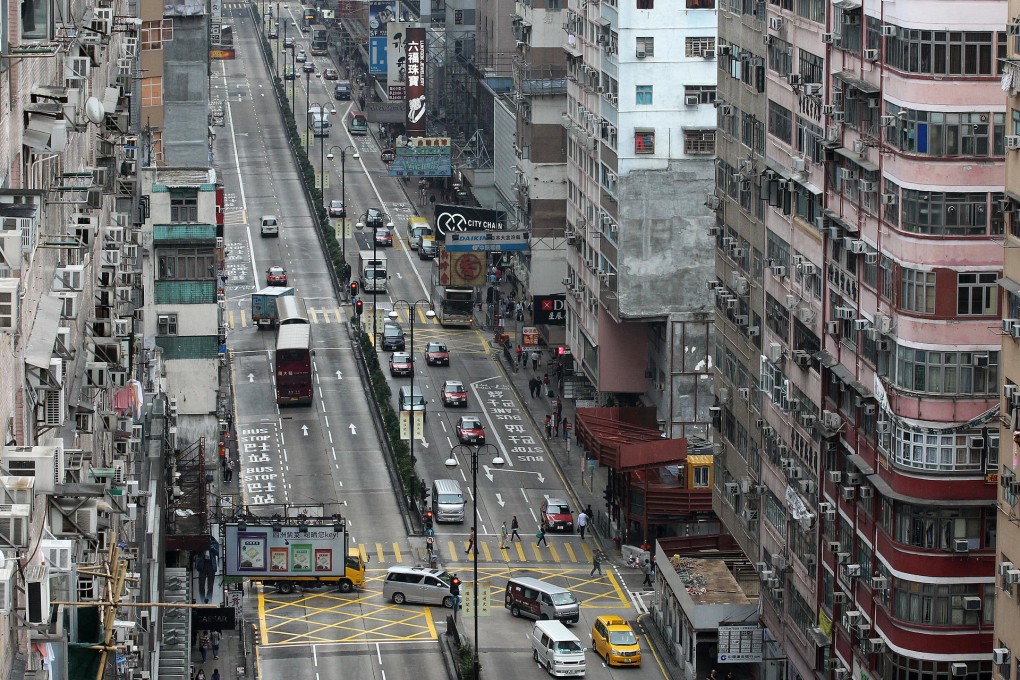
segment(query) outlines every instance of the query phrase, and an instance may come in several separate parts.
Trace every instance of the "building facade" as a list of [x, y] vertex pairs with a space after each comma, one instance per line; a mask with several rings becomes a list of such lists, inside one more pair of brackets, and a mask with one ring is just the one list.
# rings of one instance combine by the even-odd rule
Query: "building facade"
[[897, 4], [853, 0], [727, 4], [721, 7], [719, 54], [719, 156], [712, 207], [716, 210], [716, 360], [717, 512], [749, 557], [762, 560], [762, 620], [772, 645], [765, 671], [773, 677], [805, 678], [831, 669], [837, 677], [990, 678], [996, 541], [993, 516], [999, 443], [999, 295], [996, 282], [1002, 270], [1004, 113], [999, 85], [1006, 42], [1002, 2], [971, 4], [925, 2]]
[[674, 438], [705, 431], [711, 397], [709, 346], [713, 317], [705, 282], [712, 275], [711, 243], [706, 230], [713, 220], [703, 197], [712, 190], [715, 145], [716, 13], [711, 3], [689, 0], [675, 3], [631, 2], [571, 2], [564, 18], [564, 50], [567, 55], [567, 108], [561, 122], [567, 131], [567, 270], [563, 281], [567, 291], [566, 339], [577, 369], [603, 403], [645, 404], [657, 408], [661, 429]]

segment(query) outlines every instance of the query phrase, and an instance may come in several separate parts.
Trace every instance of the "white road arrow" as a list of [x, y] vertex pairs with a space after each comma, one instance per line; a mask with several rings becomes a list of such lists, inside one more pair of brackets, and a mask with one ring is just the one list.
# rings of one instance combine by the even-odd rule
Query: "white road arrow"
[[418, 440], [423, 447], [427, 449], [429, 447], [429, 443], [423, 438], [422, 438]]
[[505, 502], [502, 498], [500, 493], [495, 494], [495, 495], [497, 502], [500, 506], [500, 507], [504, 507], [505, 506]]
[[337, 370], [336, 372], [337, 378], [338, 380], [342, 380], [342, 376], [341, 371]]
[[491, 468], [487, 465], [482, 465], [486, 477], [491, 481], [493, 481], [493, 472], [498, 471], [523, 473], [524, 474], [532, 474], [536, 475], [540, 483], [544, 483], [544, 477], [540, 472], [534, 471], [511, 469], [512, 470], [497, 468]]
[[254, 382], [254, 375], [253, 373], [250, 373], [248, 374], [249, 382]]
[[356, 435], [357, 434], [356, 427], [352, 422], [349, 426], [352, 435]]
[[303, 425], [302, 428], [303, 436], [308, 436], [308, 429], [307, 425]]

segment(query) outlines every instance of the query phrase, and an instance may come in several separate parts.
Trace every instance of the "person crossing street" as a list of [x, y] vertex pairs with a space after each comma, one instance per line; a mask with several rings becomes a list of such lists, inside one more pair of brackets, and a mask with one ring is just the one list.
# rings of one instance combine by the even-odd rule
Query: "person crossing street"
[[515, 514], [511, 521], [511, 529], [510, 542], [514, 542], [515, 537], [517, 541], [521, 542], [522, 540], [518, 532], [519, 528], [519, 523]]

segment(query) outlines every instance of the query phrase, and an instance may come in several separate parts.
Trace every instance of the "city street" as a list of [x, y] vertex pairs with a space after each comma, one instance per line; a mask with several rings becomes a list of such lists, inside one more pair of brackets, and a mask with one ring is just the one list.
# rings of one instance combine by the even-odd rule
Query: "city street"
[[[422, 537], [409, 537], [352, 348], [350, 300], [336, 297], [304, 196], [249, 10], [229, 7], [235, 27], [236, 60], [214, 62], [213, 95], [225, 101], [225, 126], [216, 130], [215, 155], [226, 190], [227, 307], [228, 343], [236, 408], [241, 483], [246, 503], [343, 503], [352, 542], [369, 560], [366, 588], [344, 595], [328, 588], [285, 595], [268, 588], [249, 601], [246, 617], [258, 621], [262, 675], [269, 677], [335, 678], [384, 672], [391, 678], [446, 678], [438, 637], [446, 631], [448, 609], [394, 604], [381, 597], [387, 567], [422, 563]], [[426, 297], [432, 262], [422, 261], [406, 247], [406, 221], [414, 212], [398, 180], [388, 177], [373, 136], [349, 137], [342, 121], [352, 102], [332, 102], [331, 83], [318, 78], [329, 58], [312, 56], [318, 70], [307, 82], [302, 73], [295, 83], [299, 131], [309, 103], [337, 104], [330, 138], [313, 140], [310, 157], [316, 167], [332, 147], [356, 146], [361, 158], [346, 161], [347, 213], [354, 220], [370, 208], [380, 208], [395, 224], [388, 291], [379, 295], [379, 305], [397, 310], [414, 357], [414, 383], [428, 401], [424, 436], [413, 444], [419, 473], [427, 481], [450, 477], [460, 482], [468, 504], [465, 523], [436, 525], [436, 544], [442, 568], [460, 575], [469, 591], [474, 560], [479, 561], [479, 595], [489, 603], [479, 624], [482, 668], [537, 679], [547, 675], [531, 661], [528, 620], [513, 620], [503, 606], [503, 589], [509, 576], [531, 576], [569, 587], [581, 603], [581, 622], [572, 629], [588, 648], [592, 623], [599, 614], [616, 614], [633, 621], [637, 615], [620, 574], [607, 567], [605, 576], [589, 576], [596, 539], [571, 533], [548, 535], [548, 546], [535, 546], [543, 499], [570, 498], [567, 487], [481, 329], [445, 329], [418, 310], [414, 320], [414, 348], [411, 344], [407, 305]], [[295, 292], [307, 305], [314, 351], [312, 405], [278, 408], [275, 399], [273, 366], [276, 332], [251, 325], [250, 294], [265, 285], [265, 269], [283, 265]], [[476, 415], [506, 464], [497, 470], [484, 450], [478, 458], [478, 499], [472, 496], [471, 460], [460, 454], [456, 470], [443, 465], [458, 442], [454, 426], [461, 415]], [[445, 408], [439, 394], [446, 379], [462, 380], [468, 391], [468, 408]], [[451, 366], [426, 366], [423, 349], [428, 340], [444, 341], [451, 350]], [[325, 199], [340, 198], [340, 151], [334, 160], [324, 159], [331, 174]], [[371, 244], [372, 232], [358, 233], [346, 242], [347, 261], [356, 268], [357, 251]], [[516, 515], [523, 540], [501, 550], [499, 532]], [[261, 215], [278, 215], [281, 225], [278, 239], [261, 238], [258, 227]], [[588, 677], [608, 677], [620, 672], [588, 653]], [[478, 501], [478, 555], [467, 552], [473, 502]], [[665, 675], [650, 653], [641, 670], [626, 669], [641, 678]], [[295, 22], [300, 16], [300, 5], [280, 3], [281, 19]], [[407, 378], [389, 378], [394, 401]], [[308, 41], [292, 24], [289, 34], [303, 47]], [[380, 363], [386, 367], [390, 354], [379, 352]], [[467, 609], [457, 615], [469, 624]], [[363, 295], [368, 313], [372, 297]]]

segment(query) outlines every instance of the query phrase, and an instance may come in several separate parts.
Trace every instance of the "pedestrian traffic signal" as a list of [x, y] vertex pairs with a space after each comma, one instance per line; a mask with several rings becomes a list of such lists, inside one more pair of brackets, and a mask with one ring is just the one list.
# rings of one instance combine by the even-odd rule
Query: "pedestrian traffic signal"
[[364, 304], [363, 301], [359, 300], [355, 304], [355, 311], [356, 315], [360, 317], [363, 313]]
[[349, 286], [350, 292], [352, 299], [356, 297], [359, 293], [359, 285], [357, 281], [352, 281]]
[[452, 576], [450, 588], [450, 593], [455, 596], [460, 596], [461, 580], [456, 576]]

